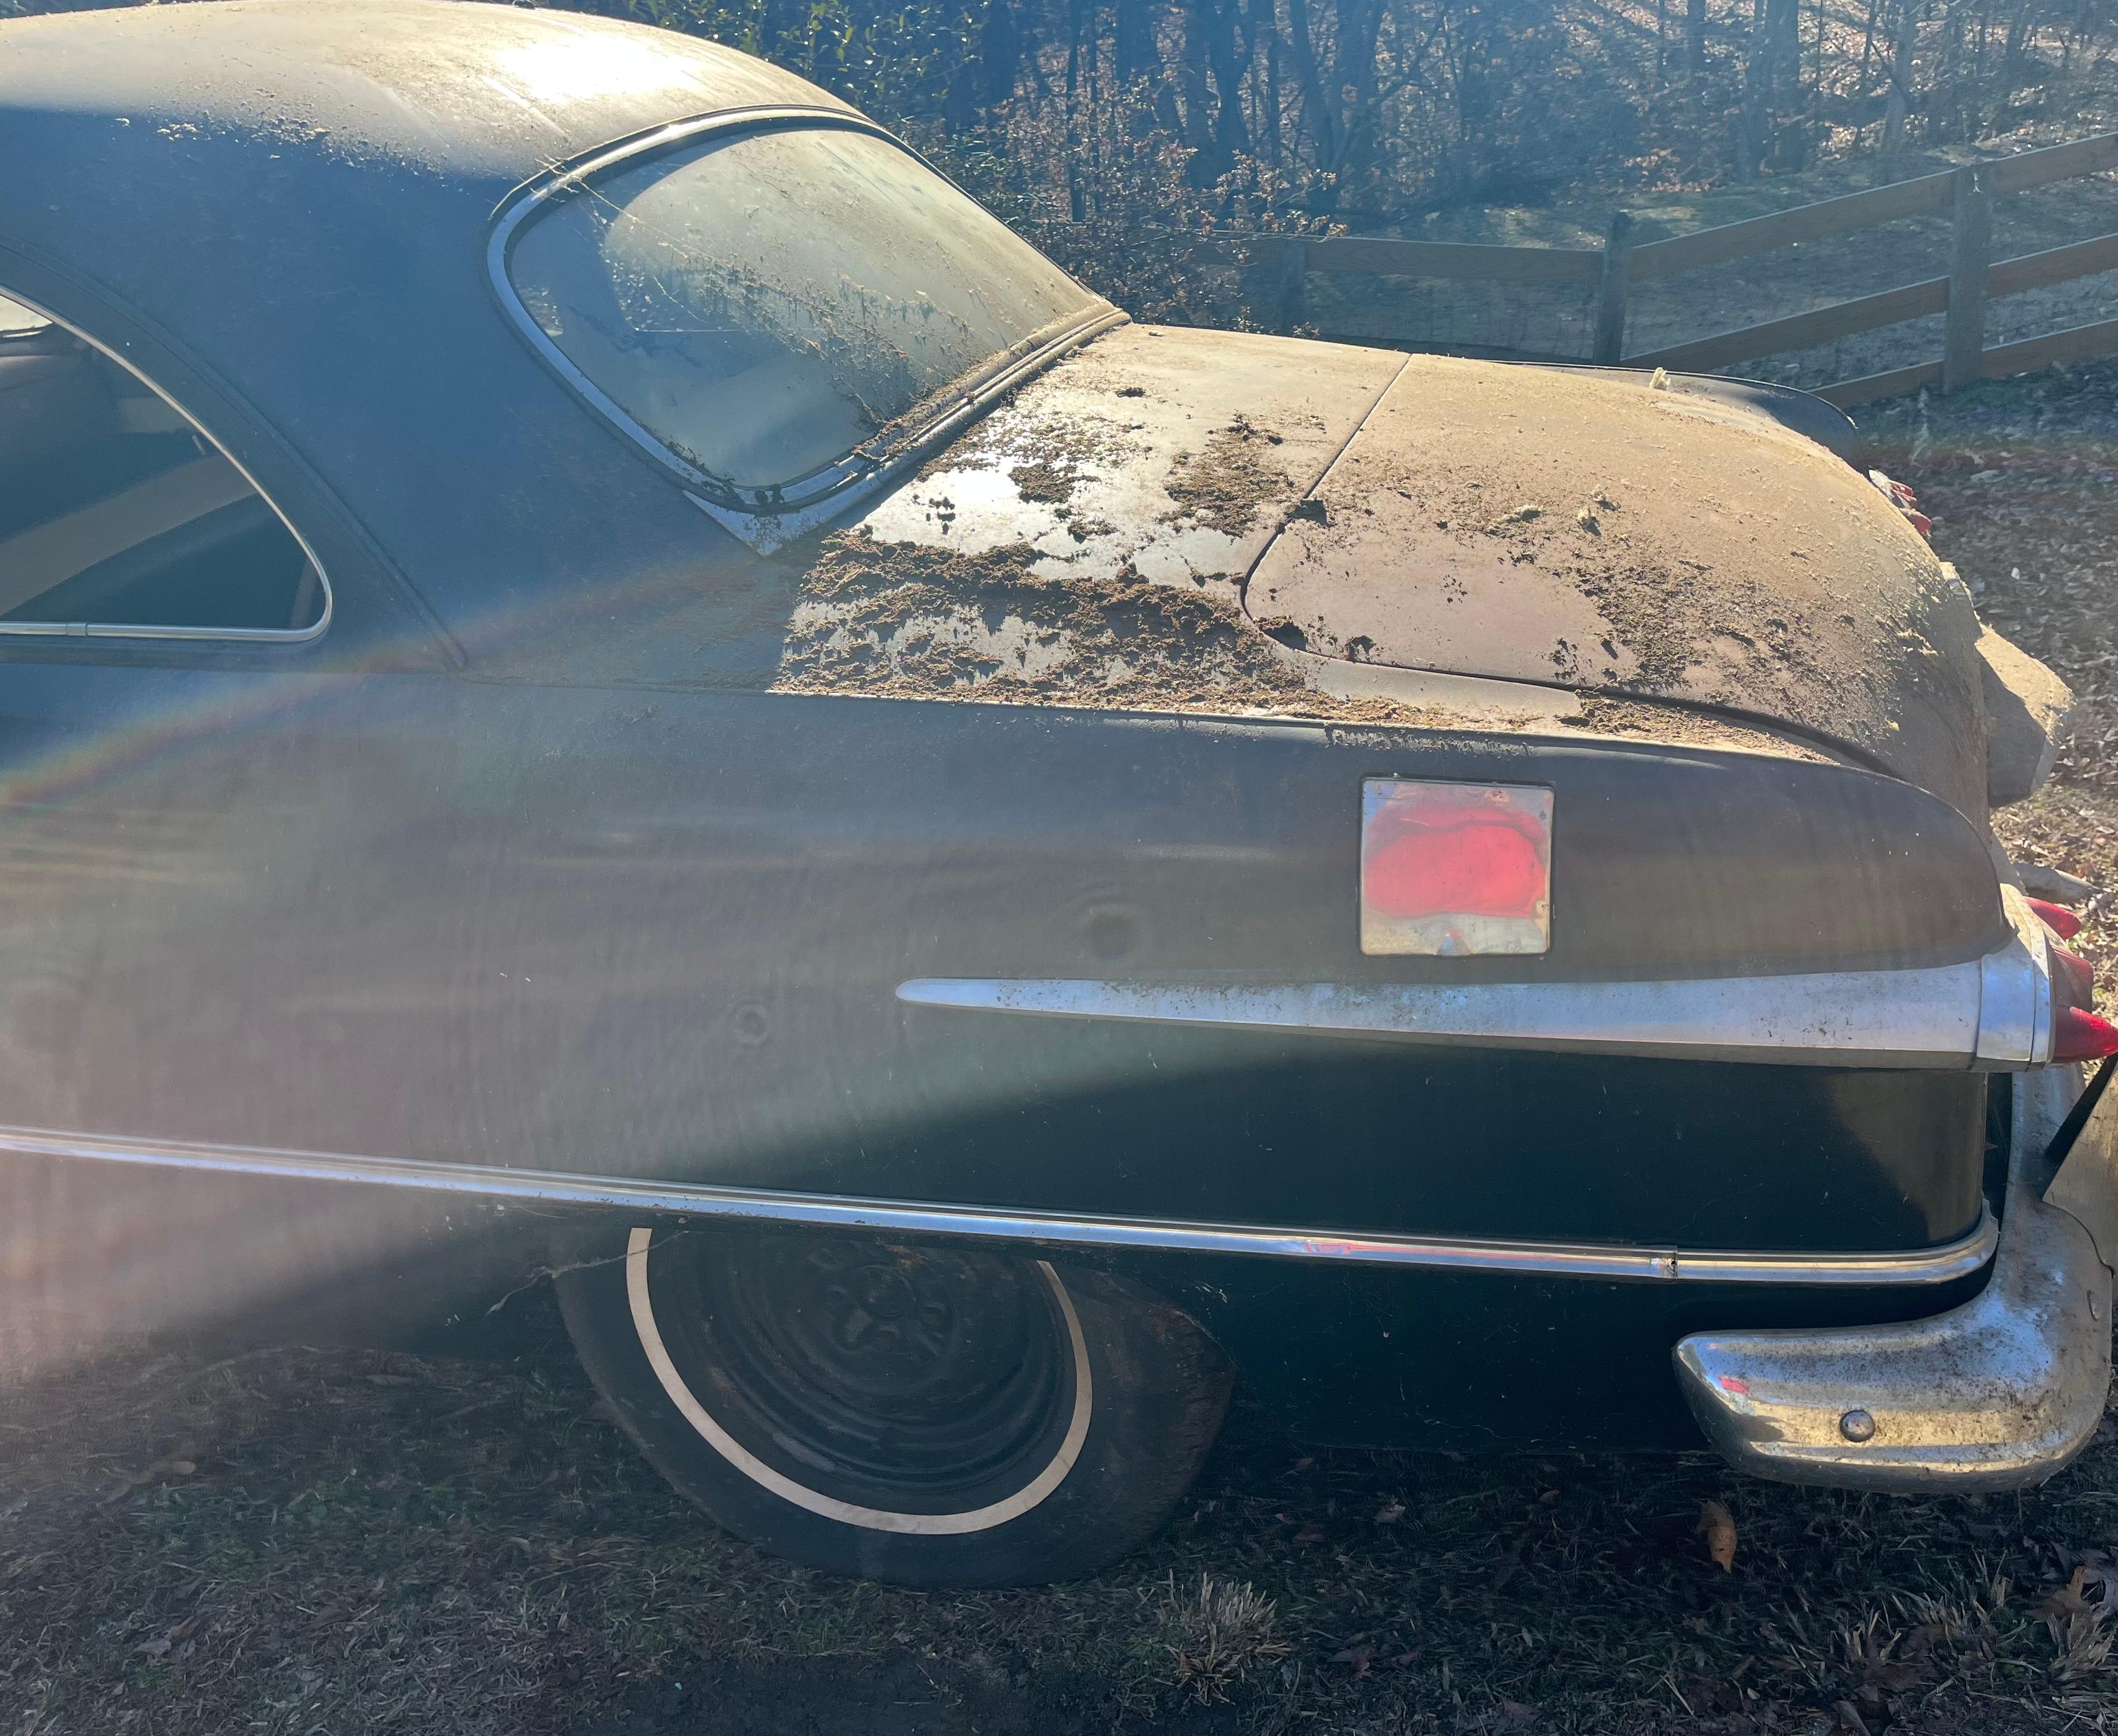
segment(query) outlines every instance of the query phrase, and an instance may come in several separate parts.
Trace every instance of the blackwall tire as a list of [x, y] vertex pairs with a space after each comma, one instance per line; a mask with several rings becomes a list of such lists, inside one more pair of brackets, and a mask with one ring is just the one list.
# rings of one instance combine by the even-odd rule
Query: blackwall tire
[[732, 1532], [792, 1559], [832, 1572], [919, 1586], [984, 1586], [1042, 1582], [1089, 1572], [1139, 1546], [1163, 1524], [1218, 1433], [1232, 1384], [1226, 1359], [1191, 1317], [1148, 1289], [1111, 1275], [1009, 1252], [842, 1236], [622, 1225], [571, 1250], [557, 1281], [567, 1328], [589, 1375], [649, 1460], [673, 1485]]

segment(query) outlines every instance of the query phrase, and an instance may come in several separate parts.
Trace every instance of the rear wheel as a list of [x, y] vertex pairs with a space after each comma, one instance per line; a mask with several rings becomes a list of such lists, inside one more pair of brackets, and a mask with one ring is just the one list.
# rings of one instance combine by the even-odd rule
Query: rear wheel
[[655, 1467], [731, 1531], [793, 1558], [832, 1571], [923, 1586], [1027, 1583], [1087, 1572], [1138, 1545], [1164, 1521], [1217, 1433], [1231, 1385], [1226, 1362], [1194, 1321], [1151, 1292], [1110, 1275], [1006, 1252], [830, 1235], [627, 1226], [580, 1254], [557, 1280], [567, 1326], [591, 1377]]

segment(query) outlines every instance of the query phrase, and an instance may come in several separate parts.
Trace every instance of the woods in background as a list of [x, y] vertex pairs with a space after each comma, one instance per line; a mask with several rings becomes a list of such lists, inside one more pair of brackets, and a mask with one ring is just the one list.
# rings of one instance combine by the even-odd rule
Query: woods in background
[[2118, 49], [2118, 0], [585, 0], [594, 9], [712, 35], [790, 66], [906, 132], [987, 201], [1016, 222], [1126, 220], [1195, 229], [1379, 229], [1459, 203], [1540, 205], [1576, 191], [1741, 179], [1801, 168], [1819, 154], [1888, 152], [1965, 141], [2006, 127], [2056, 79], [2106, 61]]

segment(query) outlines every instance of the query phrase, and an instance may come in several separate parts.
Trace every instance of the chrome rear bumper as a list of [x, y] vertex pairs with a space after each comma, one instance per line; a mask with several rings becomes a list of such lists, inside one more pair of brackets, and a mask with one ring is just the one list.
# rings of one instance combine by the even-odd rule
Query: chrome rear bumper
[[1977, 1299], [1933, 1317], [1880, 1326], [1692, 1335], [1674, 1350], [1678, 1381], [1709, 1439], [1736, 1468], [1777, 1480], [1889, 1491], [2005, 1489], [2037, 1484], [2059, 1471], [2091, 1441], [2103, 1414], [2111, 1377], [2111, 1263], [2118, 1263], [2118, 1088], [2106, 1093], [2049, 1187], [2042, 1187], [2043, 1154], [2083, 1088], [2079, 1067], [2051, 1066], [2016, 1076], [2009, 1189], [1990, 1281]]

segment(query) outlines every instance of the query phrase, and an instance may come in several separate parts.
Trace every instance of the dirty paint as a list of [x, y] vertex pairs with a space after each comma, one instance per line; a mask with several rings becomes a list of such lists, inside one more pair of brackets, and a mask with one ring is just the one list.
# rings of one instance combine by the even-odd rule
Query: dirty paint
[[[1033, 381], [848, 528], [822, 540], [800, 583], [775, 686], [783, 691], [1292, 716], [1417, 726], [1613, 735], [1782, 754], [1809, 752], [1745, 721], [1651, 702], [1662, 694], [1792, 720], [1871, 748], [1872, 696], [1843, 681], [1801, 690], [1815, 659], [1790, 658], [1765, 703], [1734, 703], [1731, 681], [1691, 682], [1693, 640], [1770, 649], [1785, 608], [1761, 580], [1733, 576], [1675, 609], [1666, 596], [1723, 552], [1658, 557], [1644, 530], [1670, 518], [1649, 477], [1550, 487], [1556, 458], [1529, 476], [1466, 475], [1462, 454], [1491, 456], [1497, 436], [1470, 423], [1473, 409], [1404, 390], [1410, 372], [1432, 359], [1268, 338], [1133, 326], [1108, 333]], [[1699, 425], [1726, 437], [1729, 463], [1811, 465], [1880, 508], [1872, 488], [1818, 449], [1709, 403]], [[1497, 375], [1566, 410], [1585, 382], [1561, 373], [1465, 364], [1473, 399]], [[1515, 682], [1516, 703], [1422, 690], [1413, 669]], [[1543, 445], [1579, 444], [1584, 465], [1609, 445], [1579, 405], [1545, 428]], [[1417, 503], [1447, 489], [1460, 537], [1422, 536]], [[1557, 539], [1588, 544], [1602, 564], [1554, 558]], [[1685, 627], [1703, 609], [1726, 633]], [[1887, 512], [1884, 532], [1921, 544]], [[1676, 574], [1660, 589], [1639, 575]]]
[[1819, 446], [1738, 407], [1595, 373], [1414, 357], [1316, 490], [1316, 510], [1295, 517], [1252, 574], [1245, 598], [1252, 618], [1298, 629], [1311, 650], [1397, 665], [1559, 683], [1590, 692], [1676, 699], [1797, 724], [1841, 739], [1974, 811], [1983, 805], [1976, 616], [1964, 587], [1863, 476]]

